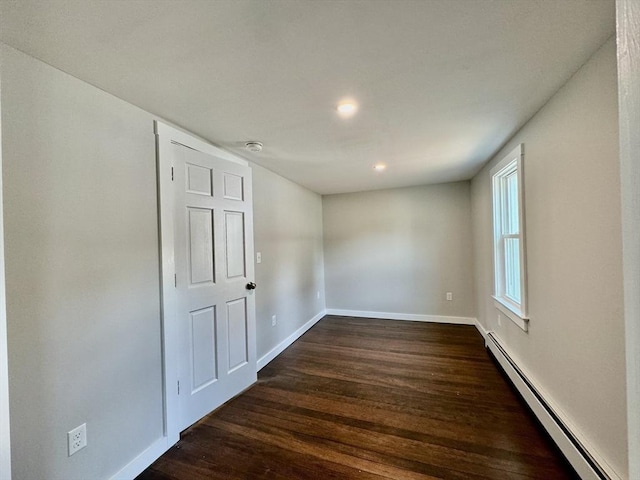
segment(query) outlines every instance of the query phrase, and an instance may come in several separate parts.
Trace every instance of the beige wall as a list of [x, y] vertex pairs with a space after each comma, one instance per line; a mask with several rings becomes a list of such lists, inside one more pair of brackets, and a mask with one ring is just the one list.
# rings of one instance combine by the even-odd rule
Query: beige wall
[[[262, 253], [262, 264], [256, 264], [256, 284], [257, 356], [261, 358], [296, 330], [324, 309], [324, 276], [322, 238], [322, 202], [320, 196], [257, 165], [253, 165], [254, 227], [255, 251]], [[277, 315], [277, 326], [271, 326], [271, 315]]]
[[[323, 196], [325, 268], [327, 295], [327, 308], [406, 314], [474, 317], [469, 182], [445, 184]], [[453, 301], [446, 301], [445, 294], [449, 291], [453, 293]]]
[[[472, 181], [473, 226], [476, 267], [478, 318], [487, 329], [495, 331], [522, 368], [562, 412], [584, 439], [622, 478], [626, 478], [627, 467], [624, 338], [622, 287], [620, 192], [618, 153], [618, 123], [615, 44], [610, 40], [525, 126]], [[489, 169], [519, 143], [524, 143], [525, 198], [529, 293], [530, 332], [526, 333], [505, 318], [499, 326], [492, 300], [492, 219]]]
[[[155, 155], [155, 142], [151, 115], [8, 47], [2, 47], [2, 87], [3, 163], [12, 462], [14, 480], [109, 478], [163, 434]], [[66, 432], [86, 421], [89, 446], [72, 457], [67, 456]]]

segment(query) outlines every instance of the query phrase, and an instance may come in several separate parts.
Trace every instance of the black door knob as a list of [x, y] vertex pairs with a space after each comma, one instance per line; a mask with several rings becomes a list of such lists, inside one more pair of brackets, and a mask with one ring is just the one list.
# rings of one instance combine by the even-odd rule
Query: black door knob
[[257, 286], [256, 283], [252, 282], [250, 282], [246, 285], [246, 289], [249, 290], [254, 290], [256, 287]]

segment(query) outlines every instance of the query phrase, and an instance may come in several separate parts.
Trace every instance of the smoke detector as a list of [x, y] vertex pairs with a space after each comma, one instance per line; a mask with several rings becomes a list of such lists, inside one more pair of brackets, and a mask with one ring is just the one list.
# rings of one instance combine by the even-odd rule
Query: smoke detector
[[261, 152], [263, 148], [263, 144], [261, 142], [255, 141], [249, 141], [245, 143], [245, 147], [248, 151], [256, 153]]

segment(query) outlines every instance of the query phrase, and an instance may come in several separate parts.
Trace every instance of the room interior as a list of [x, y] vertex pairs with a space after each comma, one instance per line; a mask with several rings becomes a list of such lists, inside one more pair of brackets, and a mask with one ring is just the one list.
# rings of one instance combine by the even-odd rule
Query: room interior
[[[327, 314], [473, 325], [496, 348], [502, 349], [573, 439], [596, 466], [597, 478], [630, 479], [640, 476], [640, 376], [640, 256], [639, 233], [640, 125], [640, 6], [636, 0], [491, 2], [487, 1], [303, 2], [294, 1], [136, 2], [4, 0], [0, 1], [0, 79], [3, 258], [0, 299], [0, 479], [63, 478], [133, 478], [161, 454], [165, 445], [162, 311], [155, 122], [162, 121], [250, 164], [253, 177], [253, 221], [255, 254], [257, 369], [263, 368]], [[518, 145], [524, 147], [529, 331], [497, 313], [492, 296], [494, 283], [491, 168]], [[66, 433], [86, 421], [90, 442], [80, 455], [67, 456]], [[345, 119], [336, 108], [349, 101], [358, 109]], [[259, 153], [244, 147], [250, 140], [263, 144]]]

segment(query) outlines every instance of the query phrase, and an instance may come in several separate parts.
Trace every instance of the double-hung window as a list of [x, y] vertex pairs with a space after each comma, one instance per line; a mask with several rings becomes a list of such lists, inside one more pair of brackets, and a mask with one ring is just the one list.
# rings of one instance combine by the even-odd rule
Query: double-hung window
[[491, 170], [493, 206], [494, 248], [494, 299], [499, 310], [526, 331], [528, 326], [527, 307], [525, 241], [524, 230], [523, 159], [523, 147], [521, 143]]

